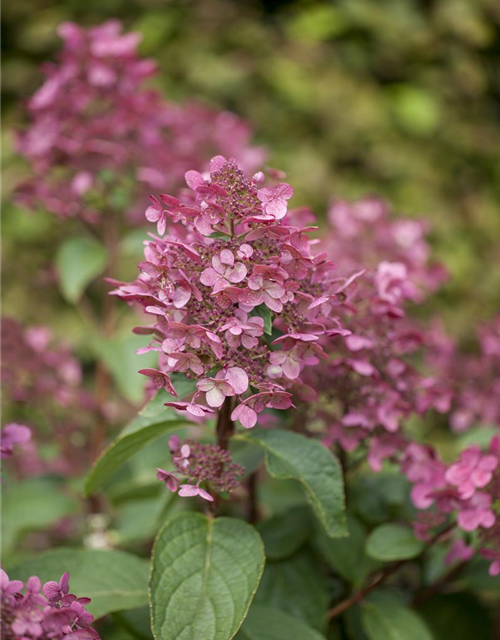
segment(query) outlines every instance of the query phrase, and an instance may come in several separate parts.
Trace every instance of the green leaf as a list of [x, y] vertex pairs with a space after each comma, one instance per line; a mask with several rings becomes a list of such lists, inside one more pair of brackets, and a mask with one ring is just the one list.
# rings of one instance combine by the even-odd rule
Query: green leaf
[[74, 237], [65, 241], [58, 250], [56, 257], [56, 265], [61, 291], [66, 300], [73, 303], [77, 302], [90, 282], [102, 273], [106, 265], [107, 258], [105, 248], [95, 239], [88, 237]]
[[78, 501], [63, 493], [61, 483], [55, 480], [46, 478], [36, 478], [15, 484], [11, 483], [4, 487], [2, 493], [2, 547], [6, 560], [8, 553], [13, 547], [21, 535], [30, 531], [40, 530], [50, 526], [63, 517], [74, 513], [79, 507]]
[[420, 554], [424, 547], [424, 542], [416, 538], [410, 528], [405, 526], [394, 524], [384, 524], [372, 531], [366, 542], [365, 549], [368, 556], [376, 560], [391, 561], [414, 558]]
[[174, 410], [164, 406], [165, 402], [173, 400], [171, 396], [164, 390], [160, 390], [150, 403], [144, 407], [138, 415], [104, 451], [94, 464], [86, 478], [84, 486], [84, 494], [87, 496], [95, 492], [115, 471], [135, 454], [163, 434], [172, 431], [189, 422], [186, 418], [182, 418]]
[[236, 640], [282, 640], [286, 637], [286, 640], [325, 640], [324, 636], [301, 620], [293, 616], [271, 607], [254, 604], [250, 609], [236, 638]]
[[360, 586], [371, 571], [375, 568], [377, 563], [365, 555], [365, 541], [367, 533], [366, 528], [357, 518], [352, 515], [348, 515], [347, 521], [349, 536], [344, 538], [336, 539], [329, 538], [322, 528], [318, 530], [316, 538], [318, 547], [322, 554], [326, 559], [329, 564], [340, 576], [358, 586]]
[[261, 577], [265, 560], [262, 542], [256, 530], [245, 522], [231, 518], [212, 519], [196, 513], [182, 513], [168, 522], [158, 535], [153, 551], [150, 587], [150, 598], [153, 634], [157, 640], [175, 639], [180, 640], [229, 640], [235, 635], [247, 613]]
[[153, 352], [137, 355], [136, 350], [144, 346], [144, 336], [128, 334], [124, 336], [118, 337], [112, 339], [96, 337], [92, 340], [93, 349], [96, 357], [102, 360], [108, 368], [121, 395], [134, 404], [138, 404], [143, 401], [146, 382], [146, 377], [138, 373], [139, 369], [156, 367], [157, 354]]
[[276, 515], [261, 523], [257, 527], [259, 532], [263, 539], [266, 553], [267, 560], [281, 560], [292, 555], [305, 545], [311, 535], [313, 526], [313, 519], [311, 511], [306, 507], [295, 507], [284, 513]]
[[98, 618], [111, 612], [144, 606], [147, 602], [148, 562], [131, 554], [120, 551], [77, 549], [58, 549], [43, 554], [27, 561], [9, 570], [10, 579], [26, 580], [32, 575], [38, 575], [42, 582], [59, 579], [64, 572], [68, 571], [70, 575], [70, 591], [79, 597], [88, 597], [92, 600], [87, 609]]
[[430, 632], [425, 624], [415, 612], [401, 603], [399, 599], [387, 593], [379, 592], [374, 592], [367, 597], [362, 606], [362, 619], [364, 630], [370, 640], [433, 640]]
[[314, 553], [309, 548], [304, 548], [292, 557], [282, 561], [267, 563], [259, 588], [255, 597], [255, 604], [270, 606], [301, 619], [311, 626], [321, 631], [324, 630], [329, 599], [326, 577], [322, 570]]
[[273, 334], [272, 333], [272, 324], [273, 320], [272, 319], [271, 310], [267, 307], [264, 303], [254, 308], [250, 313], [250, 316], [253, 317], [257, 316], [263, 318], [264, 322], [264, 332], [269, 335]]
[[239, 438], [259, 444], [265, 451], [268, 471], [273, 476], [280, 479], [294, 479], [299, 481], [305, 489], [309, 500], [317, 516], [324, 526], [329, 536], [336, 537], [347, 535], [343, 481], [340, 465], [332, 453], [317, 441], [293, 432], [277, 429], [268, 430], [254, 429], [243, 434], [238, 434]]

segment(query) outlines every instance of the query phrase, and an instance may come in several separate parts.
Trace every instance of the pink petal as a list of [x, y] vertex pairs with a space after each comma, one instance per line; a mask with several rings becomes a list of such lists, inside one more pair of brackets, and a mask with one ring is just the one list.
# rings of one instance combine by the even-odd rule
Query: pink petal
[[205, 186], [205, 181], [202, 176], [198, 171], [190, 170], [185, 173], [185, 179], [187, 184], [192, 190], [196, 190], [197, 188]]
[[248, 389], [249, 383], [249, 379], [247, 374], [242, 368], [238, 367], [232, 367], [227, 369], [226, 374], [226, 379], [230, 384], [238, 396], [243, 393]]

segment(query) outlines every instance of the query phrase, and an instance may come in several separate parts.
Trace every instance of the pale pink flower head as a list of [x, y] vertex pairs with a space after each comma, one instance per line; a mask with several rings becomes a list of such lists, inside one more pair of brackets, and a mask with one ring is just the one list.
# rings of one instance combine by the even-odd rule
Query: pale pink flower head
[[160, 238], [154, 235], [145, 245], [145, 260], [140, 263], [140, 275], [133, 284], [119, 284], [113, 294], [140, 305], [156, 321], [152, 329], [140, 328], [137, 333], [144, 334], [148, 331], [154, 335], [148, 351], [161, 351], [158, 368], [142, 371], [161, 386], [174, 373], [181, 373], [196, 381], [196, 394], [190, 399], [167, 404], [201, 418], [211, 409], [219, 409], [228, 398], [235, 398], [234, 407], [247, 427], [255, 423], [255, 415], [268, 408], [291, 407], [289, 390], [306, 390], [301, 381], [302, 371], [328, 356], [319, 343], [333, 327], [342, 335], [342, 328], [335, 303], [312, 307], [313, 300], [324, 295], [329, 302], [339, 294], [339, 280], [333, 277], [335, 265], [313, 251], [316, 242], [307, 235], [315, 228], [291, 225], [291, 216], [285, 216], [286, 201], [292, 192], [288, 185], [279, 185], [268, 190], [258, 189], [254, 180], [247, 178], [235, 161], [218, 156], [212, 160], [209, 172], [187, 171], [185, 177], [188, 187], [179, 198], [162, 194], [158, 202], [168, 217], [168, 234]]

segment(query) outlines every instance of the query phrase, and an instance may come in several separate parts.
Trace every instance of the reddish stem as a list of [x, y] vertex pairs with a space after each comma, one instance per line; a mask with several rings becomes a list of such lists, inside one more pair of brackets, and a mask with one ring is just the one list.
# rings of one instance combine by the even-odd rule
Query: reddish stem
[[[374, 578], [372, 582], [359, 590], [344, 600], [328, 611], [327, 617], [330, 621], [345, 611], [362, 600], [374, 589], [383, 583], [401, 567], [415, 558], [405, 560], [401, 560], [385, 568], [379, 575]], [[427, 544], [426, 548], [442, 540], [450, 531], [454, 526], [453, 522], [443, 530], [435, 535]]]

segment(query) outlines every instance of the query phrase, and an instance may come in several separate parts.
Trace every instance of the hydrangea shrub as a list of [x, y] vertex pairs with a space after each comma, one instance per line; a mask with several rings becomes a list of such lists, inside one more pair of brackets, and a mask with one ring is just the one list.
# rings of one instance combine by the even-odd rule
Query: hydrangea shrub
[[[432, 256], [426, 223], [394, 214], [387, 203], [372, 197], [353, 202], [333, 200], [323, 225], [307, 207], [294, 207], [294, 188], [278, 170], [260, 166], [263, 151], [249, 145], [249, 128], [234, 115], [170, 103], [144, 83], [156, 66], [136, 54], [139, 37], [113, 21], [87, 30], [70, 23], [61, 26], [64, 47], [58, 64], [46, 68], [46, 81], [28, 103], [32, 126], [19, 136], [19, 150], [31, 163], [32, 177], [19, 188], [18, 197], [31, 207], [41, 206], [65, 219], [74, 218], [105, 253], [102, 269], [88, 270], [77, 242], [59, 263], [61, 274], [77, 273], [77, 294], [64, 298], [89, 325], [88, 337], [98, 345], [95, 364], [81, 345], [77, 349], [45, 327], [25, 327], [10, 317], [2, 321], [2, 378], [7, 415], [1, 433], [3, 508], [7, 520], [1, 576], [2, 636], [9, 640], [82, 640], [104, 638], [171, 640], [385, 639], [445, 638], [437, 609], [454, 612], [465, 632], [489, 633], [488, 618], [500, 574], [500, 342], [498, 317], [480, 326], [465, 348], [425, 311], [428, 302], [451, 276]], [[120, 244], [131, 223], [143, 229], [143, 255], [134, 281], [119, 280]], [[120, 312], [132, 326], [134, 343], [116, 351], [114, 325]], [[126, 376], [141, 383], [142, 408], [126, 394]], [[105, 293], [99, 297], [89, 284], [98, 277]], [[475, 607], [459, 607], [461, 597], [470, 598]], [[134, 367], [135, 348], [145, 364]]]

